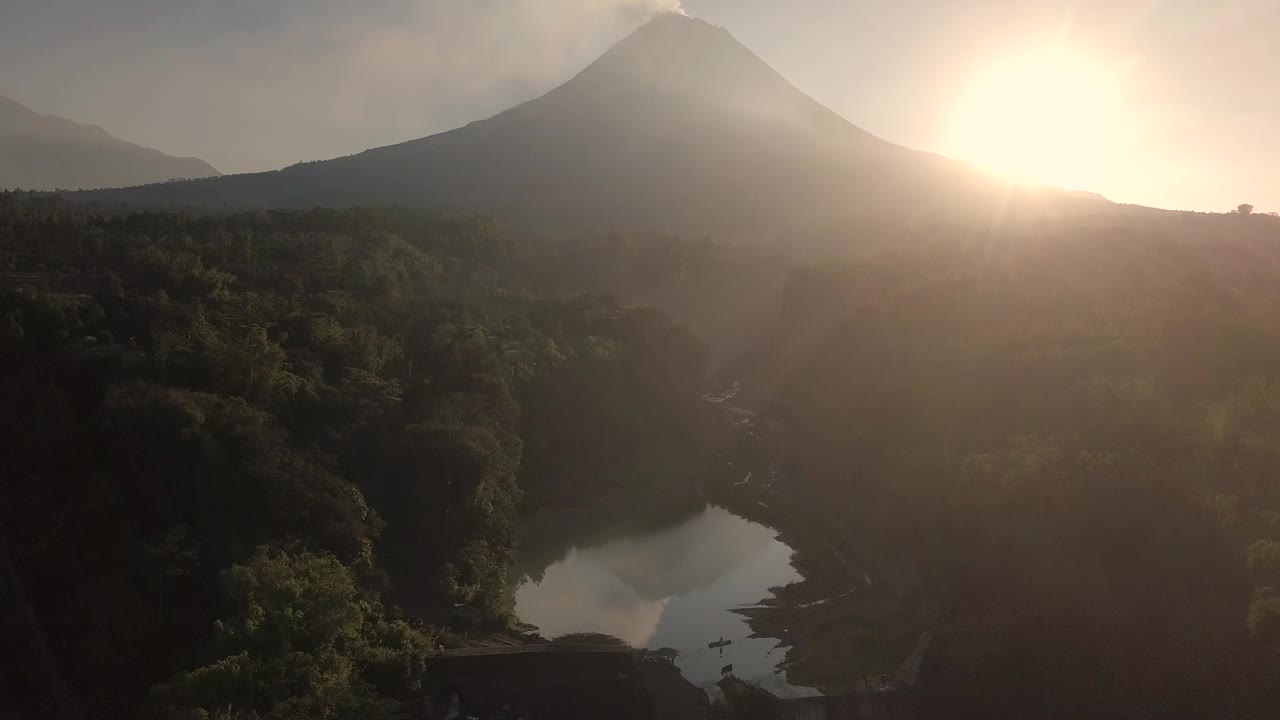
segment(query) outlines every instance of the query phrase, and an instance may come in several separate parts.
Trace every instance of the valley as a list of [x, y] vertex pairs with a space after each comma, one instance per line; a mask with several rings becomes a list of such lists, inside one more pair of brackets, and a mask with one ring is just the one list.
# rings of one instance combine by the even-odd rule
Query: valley
[[[673, 483], [646, 482], [620, 497], [526, 522], [516, 566], [514, 613], [546, 638], [582, 633], [603, 633], [639, 648], [676, 650], [675, 661], [687, 679], [717, 696], [721, 666], [733, 665], [732, 676], [784, 698], [851, 691], [861, 679], [894, 672], [907, 658], [917, 637], [930, 626], [929, 608], [922, 598], [909, 596], [919, 584], [901, 564], [876, 538], [856, 528], [848, 515], [824, 513], [822, 499], [807, 492], [806, 483], [789, 479], [781, 462], [787, 446], [784, 427], [731, 403], [743, 387], [738, 381], [703, 396], [710, 420], [730, 428], [705, 468]], [[707, 646], [720, 640], [732, 643], [719, 651]]]
[[[448, 131], [265, 172], [220, 175], [204, 161], [170, 157], [0, 98], [0, 188], [0, 215], [0, 646], [5, 718], [204, 720], [440, 720], [446, 717], [679, 720], [712, 717], [1266, 720], [1280, 715], [1280, 216], [1244, 204], [1217, 214], [1124, 205], [1096, 193], [1024, 183], [871, 135], [800, 90], [722, 26], [633, 3], [605, 9], [630, 32], [558, 85], [513, 84], [502, 111]], [[1074, 87], [1071, 103], [1038, 85], [1040, 124], [1019, 121], [1020, 73], [975, 112], [1016, 139], [974, 131], [998, 160], [1048, 159], [1076, 170], [1106, 87]], [[318, 74], [329, 109], [353, 134], [377, 112]], [[1088, 65], [1051, 54], [1032, 64], [1068, 84]], [[361, 46], [365, 64], [415, 43]], [[1035, 133], [1072, 133], [1052, 148]], [[339, 32], [302, 45], [341, 46]]]

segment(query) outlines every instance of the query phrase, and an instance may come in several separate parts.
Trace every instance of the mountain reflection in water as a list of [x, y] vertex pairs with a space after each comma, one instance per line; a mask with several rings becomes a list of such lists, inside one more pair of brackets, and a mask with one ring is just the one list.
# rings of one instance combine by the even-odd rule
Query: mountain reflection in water
[[[704, 686], [718, 680], [720, 667], [731, 663], [738, 678], [778, 682], [776, 667], [785, 653], [772, 638], [749, 639], [750, 629], [733, 608], [754, 604], [770, 595], [770, 588], [801, 579], [790, 563], [791, 549], [776, 539], [771, 529], [711, 506], [685, 521], [653, 532], [624, 536], [586, 547], [572, 547], [563, 558], [546, 568], [539, 582], [527, 581], [516, 590], [516, 612], [523, 621], [537, 625], [544, 636], [553, 637], [572, 632], [599, 632], [616, 636], [639, 648], [672, 647], [682, 652], [677, 664], [691, 681]], [[722, 638], [734, 641], [722, 650], [710, 650], [707, 644]]]

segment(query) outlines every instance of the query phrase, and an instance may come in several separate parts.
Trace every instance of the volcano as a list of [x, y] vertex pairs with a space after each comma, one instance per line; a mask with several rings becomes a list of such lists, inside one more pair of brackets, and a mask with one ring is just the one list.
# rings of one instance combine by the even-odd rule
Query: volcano
[[895, 145], [868, 134], [800, 91], [722, 28], [682, 15], [668, 14], [650, 20], [569, 81], [542, 96], [487, 119], [448, 132], [326, 161], [303, 163], [276, 171], [80, 194], [83, 199], [148, 206], [294, 207], [404, 204], [454, 211], [479, 211], [520, 223], [567, 231], [647, 230], [722, 237], [778, 237], [812, 233], [865, 218], [893, 217], [927, 208], [973, 207], [999, 195], [993, 181], [952, 160]]

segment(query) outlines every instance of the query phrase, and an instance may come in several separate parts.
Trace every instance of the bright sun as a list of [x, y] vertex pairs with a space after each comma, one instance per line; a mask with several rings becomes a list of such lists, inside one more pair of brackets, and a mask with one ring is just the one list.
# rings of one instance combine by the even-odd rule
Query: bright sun
[[1107, 151], [1109, 131], [1119, 110], [1113, 76], [1102, 66], [1057, 50], [1009, 57], [978, 74], [957, 107], [950, 128], [949, 148], [956, 156], [1020, 182], [1045, 183], [1072, 189], [1086, 189], [1095, 185]]

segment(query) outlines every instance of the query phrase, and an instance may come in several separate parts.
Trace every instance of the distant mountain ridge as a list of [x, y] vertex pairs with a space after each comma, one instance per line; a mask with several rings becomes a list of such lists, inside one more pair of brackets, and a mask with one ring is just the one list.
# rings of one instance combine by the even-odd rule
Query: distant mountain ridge
[[[456, 130], [327, 161], [304, 163], [277, 171], [82, 195], [85, 200], [160, 206], [191, 205], [236, 207], [401, 204], [483, 212], [566, 231], [630, 229], [724, 236], [781, 237], [846, 226], [853, 219], [911, 213], [923, 206], [947, 209], [1008, 201], [1007, 189], [956, 161], [894, 145], [869, 134], [802, 93], [725, 30], [696, 19], [674, 14], [655, 17], [566, 83], [538, 98]], [[1061, 193], [1052, 196], [1063, 203], [1091, 202]]]
[[0, 188], [36, 190], [85, 189], [132, 186], [183, 178], [200, 178], [220, 175], [218, 171], [202, 159], [169, 156], [159, 151], [117, 139], [98, 126], [81, 124], [58, 116], [39, 114], [8, 98], [0, 96]]

